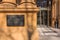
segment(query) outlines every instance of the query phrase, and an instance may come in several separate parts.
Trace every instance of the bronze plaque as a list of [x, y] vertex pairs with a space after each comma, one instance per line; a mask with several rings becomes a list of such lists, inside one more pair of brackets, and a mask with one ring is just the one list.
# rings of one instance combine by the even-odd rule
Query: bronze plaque
[[7, 26], [24, 26], [24, 15], [7, 15]]

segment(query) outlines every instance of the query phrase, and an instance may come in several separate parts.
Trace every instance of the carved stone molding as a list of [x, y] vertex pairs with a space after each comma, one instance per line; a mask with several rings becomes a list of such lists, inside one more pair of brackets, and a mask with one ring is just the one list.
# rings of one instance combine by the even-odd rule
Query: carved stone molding
[[17, 5], [13, 3], [7, 2], [3, 2], [1, 3], [0, 4], [0, 8], [15, 8]]
[[2, 2], [7, 2], [16, 3], [16, 0], [2, 0]]

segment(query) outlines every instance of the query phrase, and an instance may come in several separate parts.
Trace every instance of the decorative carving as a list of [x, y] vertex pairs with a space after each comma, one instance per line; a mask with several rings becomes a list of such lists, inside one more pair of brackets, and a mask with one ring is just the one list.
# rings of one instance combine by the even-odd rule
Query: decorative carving
[[15, 3], [16, 5], [16, 0], [2, 0], [2, 2], [6, 2]]
[[0, 4], [0, 8], [15, 8], [17, 5], [13, 3], [7, 2], [3, 2], [1, 3]]

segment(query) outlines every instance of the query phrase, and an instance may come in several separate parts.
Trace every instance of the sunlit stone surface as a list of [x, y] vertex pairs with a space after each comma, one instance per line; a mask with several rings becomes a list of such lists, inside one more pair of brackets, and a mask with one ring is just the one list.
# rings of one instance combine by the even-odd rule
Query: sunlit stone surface
[[[25, 3], [21, 4], [21, 6], [19, 5], [19, 6], [18, 5], [15, 5], [15, 3], [16, 1], [15, 0], [3, 0], [3, 2], [0, 4], [0, 40], [28, 40], [31, 39], [31, 40], [38, 40], [39, 39], [38, 37], [40, 36], [38, 36], [38, 31], [36, 30], [37, 29], [37, 22], [36, 21], [37, 21], [37, 13], [39, 9], [38, 8], [36, 5], [34, 5], [35, 2], [34, 2], [34, 0], [33, 1], [27, 0], [28, 1], [22, 0], [21, 3], [22, 3], [22, 1], [28, 2], [24, 4]], [[17, 25], [17, 22], [19, 24], [19, 20], [21, 21], [20, 19], [22, 19], [21, 17], [18, 17], [19, 18], [18, 21], [17, 21], [16, 15], [21, 16], [21, 15], [24, 15], [24, 18], [23, 17], [24, 25]], [[9, 16], [9, 15], [15, 15], [13, 17], [9, 17], [8, 19], [7, 14]], [[26, 4], [27, 4], [27, 8], [28, 8], [28, 10], [26, 9]], [[10, 21], [12, 21], [12, 23], [10, 23]], [[14, 24], [14, 25], [10, 25], [10, 24]], [[8, 22], [9, 22], [9, 25], [8, 25]], [[22, 24], [21, 22], [20, 24]], [[30, 37], [28, 37], [29, 35]], [[28, 3], [31, 2], [31, 3]], [[23, 6], [25, 6], [23, 7]], [[3, 3], [4, 2], [4, 3]], [[12, 4], [11, 4], [12, 3]], [[32, 3], [33, 3], [33, 4]]]

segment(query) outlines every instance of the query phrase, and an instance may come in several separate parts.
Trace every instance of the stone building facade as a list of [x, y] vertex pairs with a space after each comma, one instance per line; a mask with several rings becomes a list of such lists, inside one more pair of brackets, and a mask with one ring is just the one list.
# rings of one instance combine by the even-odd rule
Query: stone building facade
[[52, 27], [55, 27], [56, 23], [55, 25], [56, 20], [58, 22], [57, 25], [58, 23], [58, 28], [60, 28], [60, 0], [53, 0], [52, 3]]
[[0, 40], [38, 40], [39, 38], [38, 33], [36, 29], [37, 25], [37, 13], [39, 10], [40, 9], [36, 6], [35, 1], [36, 0], [4, 0], [0, 1]]

